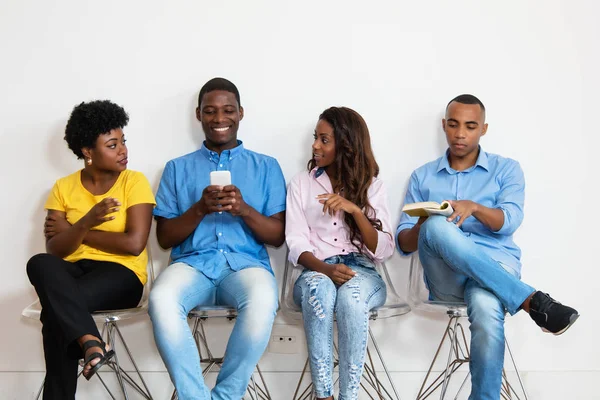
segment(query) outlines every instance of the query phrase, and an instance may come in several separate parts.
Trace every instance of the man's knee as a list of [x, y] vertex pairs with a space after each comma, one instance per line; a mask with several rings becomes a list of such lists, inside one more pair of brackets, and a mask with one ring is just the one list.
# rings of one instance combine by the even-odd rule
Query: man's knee
[[177, 302], [178, 292], [168, 285], [155, 285], [150, 292], [148, 300], [148, 312], [150, 317], [154, 322], [168, 315], [172, 315], [177, 313], [181, 313], [183, 307]]
[[[276, 281], [272, 274], [268, 271], [262, 268], [249, 268], [241, 271], [242, 285], [238, 288], [244, 292], [238, 295], [231, 293], [238, 303], [238, 311], [249, 310], [263, 314], [272, 315], [276, 313], [278, 305], [277, 297], [278, 295]], [[230, 288], [230, 292], [234, 289]]]
[[438, 215], [433, 215], [426, 219], [426, 220], [421, 226], [419, 233], [419, 242], [423, 239], [431, 241], [434, 240], [447, 238], [448, 233], [453, 229], [455, 229], [455, 225], [447, 221], [445, 216]]

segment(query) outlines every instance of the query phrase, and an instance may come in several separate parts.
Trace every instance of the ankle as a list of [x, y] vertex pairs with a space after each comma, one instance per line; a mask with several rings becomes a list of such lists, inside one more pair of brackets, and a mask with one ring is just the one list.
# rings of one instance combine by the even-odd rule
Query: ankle
[[521, 309], [528, 313], [530, 313], [530, 303], [533, 296], [535, 295], [536, 291], [532, 292], [527, 298], [521, 305]]
[[77, 343], [81, 346], [79, 347], [83, 347], [83, 344], [91, 340], [95, 340], [99, 342], [102, 342], [102, 340], [95, 336], [91, 334], [85, 334], [77, 339]]

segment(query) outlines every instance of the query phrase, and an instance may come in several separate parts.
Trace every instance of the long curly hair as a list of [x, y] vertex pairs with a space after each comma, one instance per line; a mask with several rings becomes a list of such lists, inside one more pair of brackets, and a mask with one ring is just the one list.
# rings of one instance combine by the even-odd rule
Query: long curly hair
[[[368, 190], [373, 180], [379, 173], [379, 167], [376, 161], [372, 150], [369, 131], [365, 121], [356, 111], [346, 107], [330, 107], [319, 116], [319, 120], [327, 121], [333, 128], [335, 143], [335, 175], [333, 179], [338, 185], [332, 189], [336, 192], [342, 193], [343, 197], [355, 204], [362, 209], [372, 225], [377, 230], [382, 231], [383, 227], [368, 199]], [[351, 214], [345, 214], [344, 221], [350, 230], [350, 240], [361, 254], [364, 243], [359, 228]], [[317, 165], [312, 157], [307, 166], [310, 172]]]

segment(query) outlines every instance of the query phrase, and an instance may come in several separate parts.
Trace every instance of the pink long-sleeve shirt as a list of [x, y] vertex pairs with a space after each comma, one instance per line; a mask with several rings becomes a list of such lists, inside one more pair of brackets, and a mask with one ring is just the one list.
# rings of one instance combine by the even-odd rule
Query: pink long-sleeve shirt
[[[347, 254], [358, 251], [355, 245], [350, 242], [349, 230], [343, 219], [344, 211], [337, 212], [334, 216], [323, 214], [323, 206], [316, 197], [326, 193], [333, 193], [331, 182], [326, 172], [316, 168], [309, 172], [304, 171], [296, 175], [289, 184], [287, 193], [286, 210], [286, 240], [289, 250], [289, 259], [294, 265], [298, 265], [298, 259], [303, 252], [309, 251], [318, 259], [323, 260], [334, 255]], [[392, 256], [394, 249], [394, 243], [389, 211], [387, 203], [387, 194], [383, 182], [378, 178], [374, 178], [368, 190], [369, 202], [375, 211], [376, 216], [382, 223], [383, 231], [377, 231], [378, 239], [375, 252], [371, 252], [364, 245], [362, 252], [378, 263]]]

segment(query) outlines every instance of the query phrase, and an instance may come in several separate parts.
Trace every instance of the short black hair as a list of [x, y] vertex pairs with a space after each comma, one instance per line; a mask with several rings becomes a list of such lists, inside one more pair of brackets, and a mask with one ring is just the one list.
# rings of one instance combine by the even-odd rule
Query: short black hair
[[448, 102], [446, 109], [447, 110], [449, 106], [452, 102], [457, 102], [463, 104], [478, 104], [481, 108], [484, 113], [485, 113], [485, 107], [483, 103], [475, 96], [470, 94], [460, 94], [462, 95], [457, 96]]
[[68, 146], [79, 159], [85, 158], [82, 152], [83, 147], [94, 148], [97, 139], [101, 134], [105, 134], [114, 129], [122, 128], [126, 126], [129, 120], [129, 116], [122, 107], [107, 100], [97, 100], [86, 103], [84, 102], [74, 107], [66, 126], [64, 139], [67, 141]]
[[241, 107], [240, 96], [239, 92], [236, 86], [230, 81], [224, 78], [217, 77], [210, 80], [204, 84], [199, 93], [198, 100], [198, 107], [200, 107], [203, 96], [207, 93], [218, 90], [226, 91], [234, 94], [237, 101], [239, 107]]

